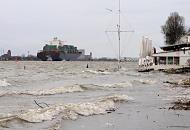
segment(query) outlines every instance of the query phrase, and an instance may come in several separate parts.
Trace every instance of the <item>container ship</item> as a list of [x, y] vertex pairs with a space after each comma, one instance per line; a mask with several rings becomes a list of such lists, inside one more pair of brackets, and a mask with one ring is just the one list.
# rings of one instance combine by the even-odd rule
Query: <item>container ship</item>
[[88, 61], [92, 59], [92, 53], [88, 54], [90, 55], [85, 55], [85, 50], [83, 49], [76, 49], [78, 48], [72, 45], [65, 45], [63, 41], [60, 40], [56, 37], [52, 39], [54, 40], [48, 42], [43, 48], [43, 50], [41, 50], [37, 53], [37, 57], [43, 61], [74, 61]]

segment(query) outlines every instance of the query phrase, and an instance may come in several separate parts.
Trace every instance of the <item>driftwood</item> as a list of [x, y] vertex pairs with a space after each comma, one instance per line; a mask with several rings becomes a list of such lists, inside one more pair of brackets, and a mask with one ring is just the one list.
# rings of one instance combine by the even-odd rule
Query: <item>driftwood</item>
[[35, 100], [34, 99], [35, 104], [39, 107], [42, 108], [46, 108], [39, 104], [43, 104], [47, 106], [45, 107], [49, 107], [49, 105], [48, 104], [43, 102], [39, 103]]
[[166, 83], [174, 85], [178, 85], [178, 83], [177, 82], [165, 81], [162, 83]]
[[180, 100], [173, 102], [174, 105], [168, 109], [177, 110], [190, 110], [190, 100], [188, 100], [182, 99], [184, 100]]
[[175, 81], [165, 81], [162, 83], [167, 83], [173, 85], [173, 87], [180, 87], [189, 88], [190, 86], [190, 78], [186, 78], [188, 79], [184, 79], [177, 82]]
[[169, 74], [177, 74], [190, 73], [190, 67], [183, 67], [181, 68], [177, 68], [165, 69], [161, 69], [159, 70]]

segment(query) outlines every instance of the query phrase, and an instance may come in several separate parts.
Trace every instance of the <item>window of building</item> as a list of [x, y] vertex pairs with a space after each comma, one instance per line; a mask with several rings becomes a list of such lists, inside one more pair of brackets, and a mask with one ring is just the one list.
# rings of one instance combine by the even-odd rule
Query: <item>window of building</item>
[[166, 62], [166, 57], [159, 57], [159, 64], [164, 64], [165, 66]]
[[179, 65], [179, 57], [174, 57], [174, 63], [175, 65]]
[[173, 64], [173, 57], [168, 57], [168, 64]]

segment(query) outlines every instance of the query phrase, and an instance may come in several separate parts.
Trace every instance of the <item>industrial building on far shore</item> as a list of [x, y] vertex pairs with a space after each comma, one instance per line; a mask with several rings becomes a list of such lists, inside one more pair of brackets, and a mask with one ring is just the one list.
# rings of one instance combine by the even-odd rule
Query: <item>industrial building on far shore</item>
[[25, 56], [27, 57], [23, 56], [12, 56], [11, 50], [8, 50], [7, 53], [4, 54], [0, 56], [0, 61], [35, 61], [40, 60], [35, 56], [31, 55]]

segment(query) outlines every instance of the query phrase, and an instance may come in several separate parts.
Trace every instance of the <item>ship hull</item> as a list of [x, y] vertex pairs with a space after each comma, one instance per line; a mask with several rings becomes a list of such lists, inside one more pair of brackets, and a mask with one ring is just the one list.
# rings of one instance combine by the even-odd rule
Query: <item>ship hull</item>
[[48, 51], [45, 51], [37, 53], [37, 57], [43, 61], [47, 61], [50, 57], [53, 61], [61, 61], [61, 59], [59, 57], [60, 53], [59, 55], [59, 52], [54, 51], [50, 51], [46, 52]]
[[48, 61], [50, 59], [53, 61], [64, 61], [62, 60], [67, 61], [73, 61], [86, 60], [90, 60], [90, 58], [86, 58], [85, 56], [80, 53], [70, 53], [70, 54], [57, 51], [44, 51], [37, 53], [37, 57], [43, 61]]

